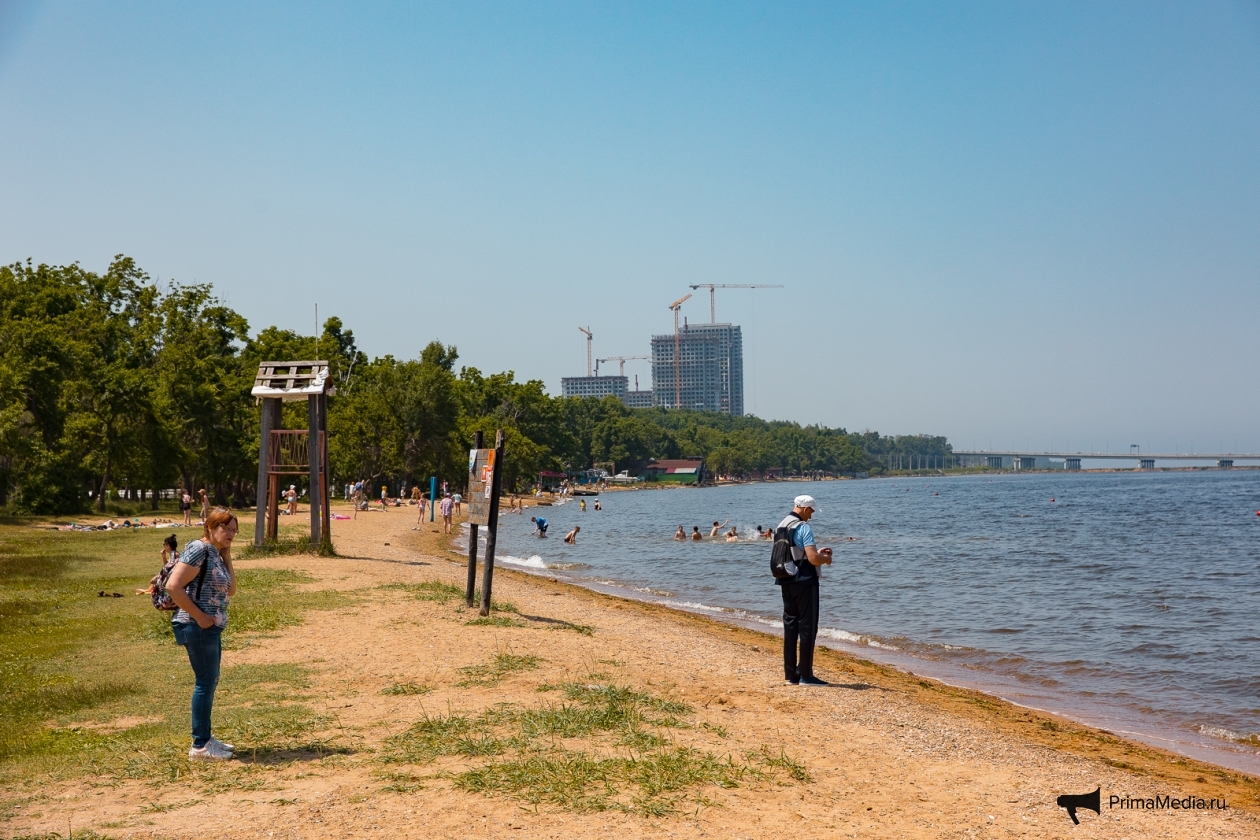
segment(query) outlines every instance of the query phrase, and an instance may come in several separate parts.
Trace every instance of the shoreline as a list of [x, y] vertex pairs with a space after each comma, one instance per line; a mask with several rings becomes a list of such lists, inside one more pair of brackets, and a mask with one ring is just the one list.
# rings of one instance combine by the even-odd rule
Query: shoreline
[[[1203, 784], [1196, 778], [1204, 773], [1229, 776], [1242, 783], [1236, 792], [1239, 808], [1260, 814], [1260, 775], [1219, 765], [1084, 723], [1049, 710], [1032, 708], [967, 685], [955, 685], [937, 678], [861, 657], [858, 653], [819, 644], [815, 662], [848, 675], [859, 676], [877, 685], [913, 693], [918, 701], [933, 704], [950, 713], [1001, 724], [1018, 726], [1019, 736], [1062, 753], [1095, 760], [1150, 777], [1176, 781], [1180, 784]], [[596, 600], [606, 600], [610, 609], [635, 609], [653, 617], [684, 625], [694, 625], [714, 633], [739, 633], [757, 652], [768, 651], [776, 664], [783, 637], [766, 629], [626, 594], [606, 592], [569, 581], [496, 563], [496, 582], [500, 572], [530, 586], [563, 588]], [[453, 556], [445, 559], [452, 565], [466, 569], [467, 565]], [[1035, 718], [1036, 729], [1025, 729], [1029, 716]], [[448, 553], [458, 555], [453, 547]]]
[[[782, 832], [920, 840], [980, 832], [993, 837], [1066, 837], [1074, 830], [1056, 797], [1103, 788], [1103, 814], [1083, 813], [1081, 829], [1136, 838], [1250, 838], [1260, 835], [1260, 780], [1161, 750], [831, 648], [818, 650], [818, 671], [834, 685], [820, 689], [783, 685], [780, 636], [497, 564], [494, 595], [501, 608], [484, 621], [462, 607], [467, 555], [452, 548], [450, 538], [405, 510], [333, 523], [338, 556], [259, 555], [236, 560], [251, 575], [302, 573], [299, 593], [345, 593], [299, 623], [244, 634], [225, 653], [225, 680], [216, 703], [216, 731], [247, 750], [252, 719], [266, 711], [243, 697], [242, 673], [278, 678], [296, 667], [293, 702], [309, 704], [310, 727], [256, 756], [209, 767], [168, 759], [181, 773], [161, 779], [78, 772], [58, 777], [27, 776], [2, 824], [11, 836], [65, 831], [68, 820], [109, 837], [196, 838], [209, 820], [223, 838], [257, 838], [262, 824], [278, 838], [403, 837], [586, 838], [610, 836], [761, 837]], [[678, 705], [680, 720], [659, 731], [673, 748], [725, 762], [768, 757], [797, 774], [743, 778], [738, 784], [689, 783], [666, 812], [642, 810], [623, 785], [613, 808], [566, 805], [460, 786], [462, 775], [517, 758], [512, 746], [399, 763], [389, 756], [424, 721], [495, 714], [507, 709], [561, 710], [564, 686], [615, 686]], [[1225, 799], [1228, 810], [1161, 813], [1107, 809], [1107, 796], [1146, 797], [1172, 795]], [[643, 747], [566, 735], [537, 745], [536, 756], [646, 755]], [[168, 710], [171, 750], [185, 744], [190, 676], [169, 639], [150, 641], [173, 666], [180, 707]], [[108, 711], [60, 720], [55, 726], [94, 733], [147, 724], [116, 715], [136, 714], [122, 705]], [[492, 683], [467, 679], [501, 656], [530, 662], [527, 669]], [[147, 603], [92, 599], [85, 606], [98, 611], [132, 603], [148, 618]], [[66, 545], [89, 545], [93, 536], [65, 535]], [[154, 805], [154, 784], [161, 782], [160, 808]]]
[[[1180, 756], [1253, 776], [1260, 776], [1260, 753], [1245, 739], [1239, 740], [1185, 726], [1174, 716], [1147, 713], [1076, 691], [1065, 685], [1045, 685], [1023, 679], [1019, 674], [928, 656], [871, 642], [842, 628], [820, 628], [819, 644], [952, 686], [977, 691], [1022, 708], [1053, 715], [1110, 735], [1114, 734]], [[589, 591], [659, 606], [687, 614], [704, 615], [727, 624], [773, 635], [780, 626], [771, 613], [705, 600], [704, 604], [673, 598], [670, 592], [645, 589], [586, 569], [575, 571], [562, 565], [549, 565], [526, 550], [513, 562], [504, 560], [504, 552], [495, 565], [535, 577], [550, 577]], [[467, 530], [460, 528], [452, 538], [452, 551], [466, 552]]]
[[[1230, 749], [1225, 743], [1208, 740], [1181, 740], [1152, 733], [1121, 728], [1121, 724], [1132, 725], [1117, 718], [1115, 723], [1108, 722], [1103, 714], [1074, 709], [1069, 701], [1060, 709], [1043, 707], [1003, 693], [1018, 686], [1001, 684], [1000, 674], [993, 674], [990, 680], [968, 679], [967, 669], [961, 666], [927, 659], [895, 649], [874, 645], [865, 645], [832, 636], [822, 637], [821, 631], [817, 651], [828, 651], [857, 660], [869, 660], [883, 667], [893, 668], [909, 677], [929, 679], [951, 688], [980, 694], [994, 700], [1093, 730], [1108, 736], [1121, 737], [1167, 753], [1174, 758], [1201, 762], [1227, 771], [1245, 774], [1260, 780], [1260, 756], [1245, 747]], [[707, 619], [724, 626], [738, 627], [781, 644], [782, 638], [769, 620], [727, 606], [691, 604], [687, 602], [671, 603], [655, 593], [643, 592], [624, 584], [598, 581], [581, 582], [553, 576], [560, 569], [540, 568], [496, 561], [496, 571], [504, 570], [527, 577], [545, 580], [602, 596], [666, 610], [671, 613]], [[450, 550], [452, 554], [466, 553], [466, 548], [458, 545]], [[1071, 695], [1061, 695], [1067, 701]]]

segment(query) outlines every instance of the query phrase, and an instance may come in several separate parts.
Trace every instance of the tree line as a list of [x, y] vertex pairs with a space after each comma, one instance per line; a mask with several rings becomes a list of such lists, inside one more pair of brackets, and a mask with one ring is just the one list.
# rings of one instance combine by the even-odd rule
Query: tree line
[[[27, 513], [76, 513], [93, 502], [103, 511], [107, 490], [154, 501], [164, 488], [206, 489], [216, 503], [246, 506], [255, 494], [260, 410], [250, 392], [259, 361], [327, 358], [338, 392], [329, 399], [329, 453], [333, 485], [360, 479], [393, 487], [426, 482], [433, 474], [461, 487], [466, 477], [467, 451], [475, 431], [506, 430], [506, 487], [527, 487], [542, 470], [574, 471], [602, 464], [633, 472], [653, 458], [704, 457], [711, 473], [738, 476], [824, 471], [834, 473], [879, 472], [887, 454], [949, 455], [949, 444], [941, 437], [897, 436], [683, 410], [629, 409], [612, 396], [603, 400], [551, 397], [540, 380], [517, 381], [512, 371], [487, 374], [458, 363], [457, 347], [433, 340], [416, 359], [367, 358], [338, 317], [325, 320], [320, 337], [304, 336], [272, 326], [251, 335], [247, 320], [216, 297], [210, 285], [171, 283], [160, 289], [129, 257], [117, 256], [104, 273], [25, 262], [0, 267], [0, 506]], [[286, 405], [284, 426], [305, 429], [305, 404]]]

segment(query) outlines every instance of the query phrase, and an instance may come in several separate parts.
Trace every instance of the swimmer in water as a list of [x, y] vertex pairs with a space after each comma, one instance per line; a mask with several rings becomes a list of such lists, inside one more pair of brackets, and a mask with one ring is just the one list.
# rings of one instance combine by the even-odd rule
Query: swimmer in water
[[599, 499], [596, 499], [594, 503], [594, 510], [598, 511], [602, 510], [601, 504]]
[[674, 535], [674, 539], [677, 541], [684, 541], [687, 539], [685, 531], [684, 526], [680, 524], [677, 530]]
[[563, 541], [568, 544], [576, 545], [576, 539], [577, 535], [580, 531], [580, 526], [575, 526], [573, 530], [566, 534]]
[[699, 530], [698, 526], [693, 526], [693, 531], [691, 537], [691, 541], [700, 541], [703, 539], [702, 535]]
[[585, 499], [581, 499], [580, 502], [580, 509], [582, 512], [586, 512], [587, 506]]
[[726, 535], [726, 542], [735, 542], [739, 540], [737, 529], [734, 525]]
[[710, 532], [709, 536], [714, 537], [718, 535], [718, 531], [730, 521], [728, 520], [720, 524], [716, 521], [713, 522], [713, 526]]

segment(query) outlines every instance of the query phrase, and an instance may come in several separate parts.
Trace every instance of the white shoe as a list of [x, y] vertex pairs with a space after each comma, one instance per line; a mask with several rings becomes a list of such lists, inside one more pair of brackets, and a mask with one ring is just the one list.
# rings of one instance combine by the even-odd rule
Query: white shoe
[[233, 744], [226, 743], [212, 736], [210, 739], [210, 743], [216, 745], [223, 750], [229, 752], [233, 752], [235, 748]]
[[213, 742], [209, 742], [203, 747], [199, 748], [195, 747], [191, 747], [189, 751], [189, 757], [190, 761], [221, 761], [233, 759], [233, 753], [218, 746]]

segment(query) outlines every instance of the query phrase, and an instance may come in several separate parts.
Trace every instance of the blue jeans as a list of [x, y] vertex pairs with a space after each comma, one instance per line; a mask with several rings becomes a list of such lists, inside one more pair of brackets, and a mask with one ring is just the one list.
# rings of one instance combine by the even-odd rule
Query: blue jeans
[[221, 641], [222, 628], [216, 626], [204, 630], [196, 622], [184, 623], [171, 623], [177, 643], [185, 647], [195, 676], [195, 686], [192, 694], [191, 709], [193, 747], [203, 747], [209, 742], [211, 735], [211, 717], [214, 695], [219, 680], [222, 648]]

